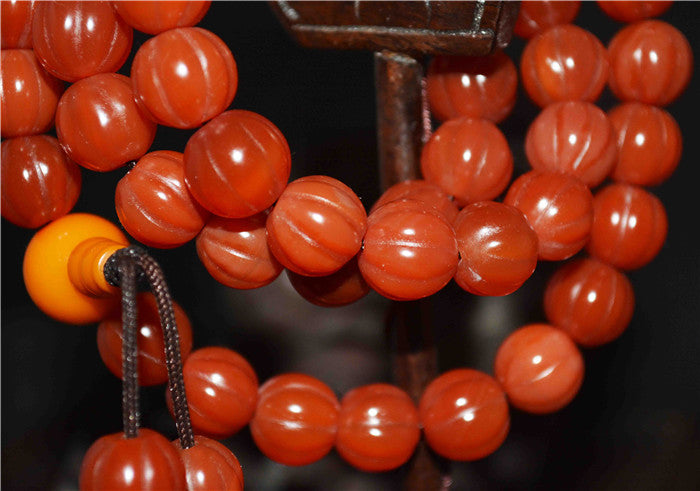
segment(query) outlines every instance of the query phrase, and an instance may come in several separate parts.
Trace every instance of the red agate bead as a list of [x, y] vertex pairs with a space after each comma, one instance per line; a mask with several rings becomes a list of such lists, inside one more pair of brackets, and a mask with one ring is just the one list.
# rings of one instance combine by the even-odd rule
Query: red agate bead
[[611, 176], [615, 180], [643, 186], [653, 186], [665, 181], [675, 170], [680, 160], [682, 152], [682, 136], [680, 128], [672, 116], [664, 110], [654, 106], [634, 102], [623, 104], [611, 110], [608, 116], [615, 130], [618, 149], [618, 159]]
[[32, 48], [32, 21], [34, 4], [34, 0], [2, 0], [0, 3], [0, 30], [1, 46], [2, 50], [18, 48]]
[[555, 326], [564, 330], [578, 344], [588, 347], [598, 346], [614, 340], [626, 329], [632, 317], [634, 308], [634, 292], [627, 277], [612, 267], [594, 258], [586, 258], [566, 264], [557, 271], [548, 282], [544, 297], [544, 308], [548, 321]]
[[369, 472], [386, 471], [399, 467], [410, 459], [420, 438], [418, 411], [408, 394], [397, 387], [386, 384], [373, 384], [353, 389], [342, 398], [338, 424], [338, 431], [335, 447], [342, 458], [358, 469]]
[[64, 87], [62, 82], [49, 74], [42, 68], [31, 50], [3, 49], [1, 53], [2, 70], [0, 74], [1, 132], [3, 138], [8, 138], [43, 133], [53, 127], [56, 108]]
[[209, 214], [190, 194], [184, 180], [184, 166], [182, 153], [171, 151], [157, 151], [146, 154], [136, 164], [117, 184], [115, 198], [116, 211], [121, 223], [129, 234], [139, 241], [151, 247], [168, 248], [179, 246], [195, 238], [204, 225]]
[[235, 219], [212, 216], [197, 237], [196, 246], [199, 259], [214, 279], [228, 287], [240, 289], [249, 289], [261, 287], [270, 283], [278, 277], [283, 268], [269, 250], [266, 231], [267, 210], [250, 217]]
[[131, 74], [135, 94], [138, 101], [159, 124], [179, 128], [194, 128], [225, 111], [235, 96], [238, 81], [237, 68], [230, 50], [220, 38], [208, 30], [192, 27], [185, 27], [166, 31], [150, 39], [139, 48], [132, 63]]
[[503, 202], [513, 206], [524, 213], [539, 239], [539, 259], [556, 261], [569, 258], [581, 250], [588, 240], [593, 220], [593, 198], [588, 188], [579, 179], [560, 173], [532, 171], [521, 176], [513, 182]]
[[603, 189], [596, 194], [593, 202], [594, 218], [588, 250], [590, 254], [618, 268], [626, 270], [636, 269], [649, 263], [659, 252], [665, 241], [668, 227], [667, 216], [663, 205], [657, 197], [642, 188], [625, 184], [613, 184]]
[[536, 234], [521, 211], [509, 205], [493, 202], [480, 202], [465, 207], [460, 213], [455, 223], [455, 230], [460, 256], [459, 264], [455, 279], [462, 288], [473, 294], [495, 296], [506, 295], [518, 289], [533, 273], [537, 263], [538, 251], [538, 240]]
[[520, 68], [523, 84], [529, 96], [537, 105], [544, 107], [554, 102], [570, 100], [580, 100], [592, 102], [598, 98], [606, 84], [609, 64], [607, 51], [600, 41], [591, 33], [576, 26], [567, 24], [553, 27], [535, 37], [529, 41], [522, 55]]
[[37, 2], [34, 7], [33, 26], [33, 46], [35, 53], [46, 70], [60, 79], [71, 82], [100, 73], [116, 72], [126, 61], [132, 46], [133, 30], [116, 13], [109, 2], [97, 1], [52, 1], [50, 2]]
[[570, 337], [562, 331], [546, 324], [531, 324], [515, 331], [507, 337], [497, 352], [494, 369], [496, 377], [506, 393], [511, 404], [521, 410], [537, 414], [551, 413], [563, 408], [574, 398], [582, 383], [584, 372], [584, 364], [582, 355]]
[[621, 1], [597, 0], [598, 6], [610, 17], [615, 20], [622, 22], [634, 22], [653, 17], [659, 16], [668, 10], [672, 4], [672, 0], [633, 0]]
[[404, 199], [408, 199], [423, 202], [433, 207], [443, 213], [448, 222], [453, 223], [459, 213], [459, 209], [446, 193], [438, 186], [421, 179], [402, 181], [395, 184], [386, 190], [375, 203], [369, 213], [371, 213], [388, 202]]
[[335, 440], [340, 406], [334, 393], [327, 385], [315, 378], [302, 374], [290, 373], [274, 377], [260, 387], [256, 412], [250, 424], [251, 434], [257, 446], [268, 458], [283, 464], [296, 466], [310, 464], [324, 457], [332, 448]]
[[421, 171], [426, 180], [436, 184], [447, 193], [453, 196], [458, 205], [463, 206], [473, 202], [494, 199], [506, 188], [511, 177], [513, 168], [513, 158], [505, 137], [497, 127], [490, 121], [464, 118], [447, 121], [440, 126], [424, 147], [421, 156]]
[[177, 450], [184, 465], [188, 491], [210, 491], [214, 490], [227, 491], [244, 491], [244, 479], [242, 470], [239, 462], [235, 455], [225, 446], [215, 440], [199, 435], [194, 435], [195, 446], [183, 450], [178, 439], [171, 443]]
[[325, 307], [334, 307], [347, 305], [360, 299], [369, 293], [370, 288], [360, 272], [356, 256], [338, 270], [330, 275], [317, 277], [303, 276], [287, 269], [287, 275], [293, 288], [304, 298], [313, 304]]
[[322, 276], [335, 272], [356, 255], [360, 249], [367, 224], [367, 215], [361, 202], [355, 193], [347, 186], [338, 180], [325, 176], [308, 176], [296, 180], [289, 184], [281, 194], [267, 220], [267, 235], [270, 249], [276, 258], [287, 268], [299, 274], [310, 276]]
[[189, 139], [185, 151], [185, 178], [190, 191], [203, 206], [216, 215], [232, 218], [240, 218], [251, 216], [268, 208], [275, 202], [286, 186], [291, 170], [291, 154], [286, 140], [278, 128], [263, 116], [245, 110], [232, 110], [219, 115], [200, 129]]
[[120, 167], [131, 160], [138, 159], [147, 152], [155, 137], [156, 127], [136, 105], [130, 79], [122, 75], [109, 73], [95, 75], [79, 81], [68, 88], [59, 102], [56, 114], [56, 127], [58, 138], [68, 155], [80, 165], [91, 170], [106, 172]]
[[184, 466], [177, 451], [165, 437], [154, 431], [142, 428], [138, 430], [138, 435], [134, 438], [126, 438], [122, 432], [105, 436], [96, 441], [87, 452], [82, 462], [79, 481], [81, 491], [126, 490], [156, 490], [187, 491], [187, 484]]
[[211, 0], [201, 1], [196, 0], [184, 1], [169, 1], [155, 0], [125, 1], [121, 0], [112, 2], [113, 7], [122, 19], [133, 28], [149, 34], [156, 34], [179, 27], [187, 27], [196, 25], [206, 14], [211, 4]]
[[0, 195], [2, 216], [14, 224], [29, 228], [37, 228], [68, 213], [76, 203], [81, 189], [81, 173], [79, 167], [65, 155], [56, 139], [48, 135], [36, 135], [5, 140], [1, 144], [0, 178], [1, 188]]
[[522, 38], [528, 39], [556, 25], [572, 23], [579, 12], [581, 1], [561, 1], [557, 0], [551, 1], [545, 0], [543, 1], [521, 1], [519, 10], [514, 29], [514, 33], [518, 36]]
[[420, 400], [419, 413], [425, 437], [429, 446], [438, 454], [451, 460], [470, 461], [483, 458], [494, 452], [504, 441], [508, 433], [510, 421], [508, 405], [503, 391], [496, 380], [484, 373], [470, 369], [457, 369], [445, 373], [432, 381], [427, 387]]
[[608, 49], [610, 57], [610, 87], [617, 98], [623, 101], [635, 101], [655, 105], [665, 106], [674, 101], [685, 89], [690, 79], [693, 67], [693, 56], [691, 47], [684, 35], [670, 24], [656, 20], [648, 20], [629, 25], [618, 32], [611, 41]]
[[517, 71], [513, 62], [504, 52], [498, 51], [490, 55], [481, 57], [451, 56], [437, 56], [432, 60], [427, 73], [427, 95], [432, 113], [437, 119], [444, 121], [463, 116], [486, 119], [497, 124], [507, 117], [515, 103], [517, 91]]

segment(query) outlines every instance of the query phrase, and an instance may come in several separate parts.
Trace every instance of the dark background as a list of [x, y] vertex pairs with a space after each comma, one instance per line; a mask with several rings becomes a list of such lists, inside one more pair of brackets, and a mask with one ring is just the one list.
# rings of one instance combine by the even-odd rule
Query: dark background
[[[502, 448], [481, 462], [452, 464], [453, 489], [700, 489], [700, 331], [700, 255], [697, 244], [698, 122], [700, 78], [697, 73], [683, 97], [668, 108], [683, 130], [685, 146], [682, 162], [671, 180], [653, 190], [667, 207], [670, 225], [668, 240], [654, 263], [630, 274], [638, 302], [630, 328], [617, 342], [585, 353], [587, 374], [579, 395], [566, 409], [554, 415], [532, 416], [513, 409], [511, 432]], [[54, 322], [37, 310], [27, 295], [21, 279], [22, 254], [33, 233], [2, 221], [2, 489], [75, 489], [82, 456], [92, 442], [103, 435], [120, 431], [120, 383], [103, 365], [96, 350], [95, 326], [75, 327]], [[368, 210], [378, 195], [372, 53], [315, 51], [295, 46], [264, 3], [213, 3], [201, 26], [216, 32], [231, 48], [239, 68], [239, 91], [231, 107], [257, 111], [271, 120], [286, 134], [293, 156], [292, 179], [308, 174], [326, 174], [342, 180], [358, 192]], [[281, 372], [302, 371], [324, 380], [340, 396], [356, 385], [392, 380], [383, 323], [388, 301], [373, 293], [353, 306], [327, 310], [307, 303], [292, 290], [284, 274], [271, 285], [255, 291], [234, 291], [215, 283], [197, 259], [193, 243], [175, 250], [154, 251], [170, 280], [174, 296], [191, 317], [196, 347], [226, 345], [248, 358], [262, 381]], [[502, 298], [474, 298], [451, 284], [433, 298], [435, 333], [442, 370], [466, 366], [490, 372], [495, 350], [508, 333], [524, 323], [543, 320], [540, 295], [554, 266], [541, 263], [532, 278], [515, 294]], [[335, 453], [308, 467], [292, 468], [273, 463], [258, 453], [246, 428], [225, 443], [235, 452], [244, 468], [247, 489], [264, 490], [384, 490], [398, 488], [404, 471], [365, 475], [344, 463]], [[118, 223], [113, 204], [113, 191], [124, 169], [104, 174], [84, 171], [83, 190], [75, 211], [94, 212]], [[513, 115], [501, 125], [514, 153], [517, 175], [528, 169], [523, 150], [523, 135], [538, 109], [521, 93]], [[162, 387], [142, 389], [143, 424], [175, 439], [175, 431], [164, 404]], [[662, 17], [681, 30], [694, 48], [700, 46], [700, 5], [682, 1]], [[576, 23], [597, 34], [605, 45], [621, 25], [603, 16], [594, 3], [584, 2]], [[183, 151], [190, 132], [160, 127], [153, 148]], [[517, 63], [524, 43], [516, 38], [507, 51]], [[606, 110], [615, 103], [607, 91], [598, 103]], [[147, 36], [135, 33], [134, 52]]]

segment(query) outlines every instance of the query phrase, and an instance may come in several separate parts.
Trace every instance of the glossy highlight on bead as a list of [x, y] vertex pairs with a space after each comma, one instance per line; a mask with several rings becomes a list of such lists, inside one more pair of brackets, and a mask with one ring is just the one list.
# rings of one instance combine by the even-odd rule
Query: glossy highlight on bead
[[178, 439], [171, 443], [177, 450], [185, 468], [188, 491], [210, 491], [214, 490], [231, 491], [244, 491], [244, 478], [240, 463], [234, 454], [226, 447], [215, 440], [199, 435], [194, 435], [195, 446], [183, 450]]

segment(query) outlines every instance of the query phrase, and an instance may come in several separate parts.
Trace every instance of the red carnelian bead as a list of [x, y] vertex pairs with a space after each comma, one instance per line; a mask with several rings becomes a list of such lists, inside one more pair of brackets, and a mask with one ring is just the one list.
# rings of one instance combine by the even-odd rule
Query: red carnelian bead
[[1, 59], [2, 71], [0, 72], [1, 132], [3, 138], [8, 138], [42, 133], [47, 131], [54, 125], [54, 116], [59, 99], [64, 90], [63, 83], [46, 72], [39, 63], [31, 50], [3, 49], [1, 53]]
[[200, 204], [216, 215], [232, 218], [240, 218], [251, 216], [268, 208], [275, 202], [286, 186], [291, 170], [291, 154], [285, 138], [278, 128], [263, 116], [245, 110], [231, 110], [220, 115], [201, 128], [189, 139], [185, 151], [185, 179], [190, 190]]
[[355, 193], [347, 186], [338, 180], [325, 176], [308, 176], [296, 180], [289, 184], [280, 196], [267, 220], [267, 236], [270, 249], [276, 258], [287, 268], [297, 273], [308, 276], [323, 276], [335, 272], [356, 255], [360, 249], [367, 224], [367, 215], [361, 202]]
[[684, 90], [690, 79], [693, 67], [693, 56], [691, 48], [685, 36], [678, 30], [669, 24], [661, 21], [649, 20], [629, 25], [618, 32], [609, 44], [610, 61], [611, 65], [609, 85], [616, 97], [623, 101], [633, 101], [662, 106], [672, 103]]
[[358, 257], [358, 264], [363, 277], [372, 288], [385, 297], [396, 300], [414, 300], [434, 294], [447, 284], [457, 269], [458, 258], [457, 243], [452, 226], [448, 223], [443, 214], [431, 207], [426, 207], [424, 203], [410, 200], [400, 200], [391, 202], [379, 208], [369, 216], [367, 231], [364, 238], [364, 246]]
[[680, 161], [682, 150], [682, 135], [678, 124], [668, 112], [657, 107], [639, 103], [625, 103], [611, 110], [608, 116], [616, 133], [618, 152], [618, 160], [611, 177], [615, 180], [643, 186], [653, 186], [661, 183], [671, 175]]
[[138, 159], [146, 153], [154, 140], [156, 127], [136, 105], [130, 79], [122, 75], [109, 73], [96, 75], [79, 81], [67, 89], [59, 103], [56, 115], [56, 128], [59, 140], [70, 157], [83, 167], [102, 172], [113, 170], [132, 160]]
[[507, 337], [497, 352], [494, 369], [496, 377], [506, 393], [511, 404], [521, 410], [537, 414], [551, 413], [563, 408], [573, 399], [582, 384], [584, 372], [584, 363], [581, 353], [567, 334], [555, 327], [544, 324], [531, 324], [515, 331]]
[[567, 259], [581, 250], [588, 240], [593, 220], [593, 199], [589, 190], [579, 179], [559, 173], [532, 171], [521, 176], [513, 182], [503, 202], [513, 206], [523, 212], [538, 236], [539, 246], [539, 259], [556, 261]]
[[561, 25], [550, 28], [529, 41], [522, 55], [520, 68], [523, 84], [530, 98], [539, 106], [544, 107], [554, 102], [570, 100], [580, 100], [592, 102], [598, 98], [606, 84], [609, 64], [607, 52], [602, 44], [593, 34], [574, 25]]
[[260, 387], [256, 412], [250, 424], [251, 434], [257, 446], [268, 458], [283, 464], [296, 466], [310, 464], [324, 457], [331, 449], [335, 439], [340, 406], [334, 393], [327, 385], [317, 379], [303, 374], [289, 373], [272, 378]]
[[37, 228], [68, 213], [76, 203], [81, 189], [81, 173], [79, 167], [65, 155], [56, 139], [47, 135], [26, 136], [3, 141], [1, 147], [0, 195], [2, 216], [14, 224], [29, 228]]
[[211, 4], [211, 0], [201, 1], [194, 0], [186, 1], [169, 1], [157, 0], [123, 1], [112, 1], [113, 6], [121, 18], [134, 29], [150, 34], [157, 34], [174, 28], [194, 26], [202, 19], [207, 12]]
[[662, 203], [657, 197], [642, 188], [625, 184], [613, 184], [598, 192], [593, 201], [594, 218], [588, 250], [590, 254], [620, 269], [631, 270], [644, 266], [656, 256], [665, 242], [668, 226], [666, 213]]
[[52, 1], [50, 2], [37, 2], [34, 8], [33, 25], [33, 47], [36, 55], [46, 70], [62, 80], [71, 82], [100, 73], [116, 72], [126, 61], [132, 46], [133, 30], [114, 11], [109, 2], [95, 1]]
[[287, 269], [287, 275], [294, 289], [304, 298], [313, 304], [325, 307], [334, 307], [347, 305], [356, 301], [368, 294], [370, 288], [362, 276], [357, 263], [357, 257], [354, 257], [339, 270], [327, 276], [314, 277], [302, 276]]
[[493, 378], [484, 373], [470, 369], [457, 369], [445, 373], [432, 381], [427, 387], [420, 401], [419, 413], [426, 440], [431, 448], [440, 455], [451, 460], [468, 461], [480, 459], [494, 452], [506, 438], [510, 423], [508, 406], [504, 392]]
[[238, 80], [237, 69], [233, 56], [224, 42], [212, 32], [200, 28], [187, 27], [169, 30], [150, 39], [140, 47], [134, 58], [131, 70], [131, 76], [136, 97], [140, 104], [147, 109], [152, 118], [160, 124], [180, 128], [193, 128], [222, 113], [231, 103], [236, 93]]
[[481, 57], [449, 56], [437, 56], [432, 60], [427, 73], [427, 96], [433, 116], [442, 121], [463, 116], [486, 119], [497, 124], [507, 117], [515, 104], [517, 89], [517, 71], [511, 59], [500, 50], [493, 54]]
[[577, 344], [588, 347], [598, 346], [609, 342], [620, 336], [631, 320], [634, 308], [634, 293], [631, 285], [626, 276], [607, 264], [592, 258], [586, 258], [569, 263], [560, 268], [550, 280], [545, 291], [544, 302], [545, 313], [550, 323], [566, 331]]
[[[152, 293], [139, 293], [137, 299], [138, 317], [137, 340], [139, 353], [137, 362], [138, 370], [139, 384], [143, 386], [149, 386], [162, 384], [168, 381], [165, 353], [164, 336], [160, 322], [156, 300]], [[117, 377], [122, 378], [122, 347], [123, 335], [121, 315], [119, 310], [114, 312], [99, 324], [97, 332], [97, 344], [100, 355], [107, 368]], [[182, 359], [187, 359], [193, 345], [191, 325], [186, 313], [177, 303], [173, 302], [174, 311], [180, 343], [180, 350]]]
[[265, 211], [250, 217], [235, 219], [212, 216], [197, 237], [196, 246], [199, 258], [214, 279], [228, 287], [240, 289], [252, 289], [267, 285], [278, 277], [283, 268], [269, 250], [265, 227], [268, 213]]
[[157, 151], [146, 154], [137, 163], [117, 184], [115, 198], [116, 210], [120, 221], [128, 233], [141, 242], [151, 247], [170, 248], [179, 246], [196, 237], [204, 225], [209, 214], [190, 194], [184, 179], [184, 171], [183, 154], [172, 151]]
[[668, 10], [672, 4], [672, 0], [641, 1], [633, 0], [621, 1], [597, 0], [598, 6], [610, 17], [621, 22], [634, 22], [653, 17], [659, 16]]
[[440, 126], [424, 147], [421, 156], [421, 170], [426, 180], [439, 186], [447, 193], [453, 196], [458, 205], [465, 206], [469, 203], [492, 199], [498, 196], [507, 186], [512, 174], [513, 166], [513, 158], [506, 139], [497, 127], [490, 121], [464, 118], [448, 121]]
[[194, 435], [195, 446], [187, 449], [181, 447], [179, 440], [175, 440], [171, 443], [178, 451], [185, 468], [188, 491], [210, 491], [214, 490], [229, 491], [243, 491], [244, 487], [243, 473], [239, 461], [227, 447], [216, 441], [200, 435]]
[[29, 1], [23, 0], [2, 0], [0, 3], [0, 30], [1, 46], [2, 50], [17, 48], [22, 49], [27, 48], [32, 49], [32, 20], [34, 4], [34, 0]]
[[420, 437], [418, 412], [413, 402], [407, 393], [397, 387], [386, 384], [373, 384], [354, 389], [346, 394], [341, 401], [336, 448], [341, 457], [359, 470], [371, 472], [392, 470], [406, 463], [412, 455]]
[[96, 441], [90, 448], [83, 459], [80, 474], [80, 491], [127, 490], [157, 490], [184, 491], [188, 489], [185, 473], [185, 469], [177, 451], [166, 438], [154, 431], [142, 428], [138, 430], [138, 436], [134, 438], [126, 438], [122, 432], [105, 436]]
[[528, 39], [556, 25], [572, 23], [579, 11], [581, 1], [521, 1], [520, 7], [514, 28], [514, 33], [518, 36], [522, 38]]
[[438, 186], [421, 179], [402, 181], [392, 186], [385, 191], [375, 203], [369, 213], [371, 213], [383, 205], [395, 200], [408, 199], [423, 202], [433, 207], [443, 213], [448, 222], [453, 223], [459, 213], [459, 209], [444, 191]]
[[455, 224], [455, 229], [460, 255], [460, 260], [455, 280], [462, 288], [473, 294], [493, 296], [507, 295], [518, 289], [533, 273], [537, 263], [538, 251], [538, 240], [536, 234], [521, 211], [509, 205], [493, 202], [482, 202], [467, 206], [459, 214]]

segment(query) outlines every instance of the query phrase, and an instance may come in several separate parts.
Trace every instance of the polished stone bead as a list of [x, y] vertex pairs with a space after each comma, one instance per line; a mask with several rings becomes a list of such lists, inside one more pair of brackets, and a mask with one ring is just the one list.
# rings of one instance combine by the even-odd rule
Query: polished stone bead
[[579, 11], [581, 2], [577, 1], [549, 0], [535, 1], [521, 1], [518, 16], [514, 28], [514, 33], [518, 36], [522, 38], [528, 39], [556, 25], [572, 23], [576, 17]]
[[673, 3], [673, 0], [629, 0], [623, 1], [597, 0], [597, 4], [607, 15], [615, 20], [622, 22], [634, 22], [643, 20], [652, 17], [656, 17], [661, 15], [669, 9]]
[[362, 276], [357, 263], [358, 258], [354, 257], [339, 270], [329, 275], [316, 277], [304, 276], [287, 269], [287, 275], [292, 286], [306, 300], [316, 305], [326, 307], [336, 307], [351, 304], [367, 295], [371, 289]]
[[244, 491], [244, 478], [240, 463], [234, 454], [225, 446], [215, 440], [199, 435], [194, 435], [195, 446], [183, 450], [179, 440], [175, 440], [171, 443], [178, 451], [185, 468], [188, 491]]
[[32, 49], [32, 20], [33, 16], [34, 0], [2, 0], [0, 3], [0, 30], [1, 46], [2, 50], [9, 49]]
[[370, 213], [389, 202], [404, 199], [409, 199], [423, 202], [433, 207], [441, 212], [450, 223], [454, 223], [459, 211], [458, 207], [440, 187], [434, 184], [421, 179], [402, 181], [392, 186], [385, 191], [371, 208]]
[[123, 20], [135, 29], [150, 34], [158, 34], [164, 31], [180, 27], [190, 27], [196, 25], [206, 14], [211, 4], [211, 0], [201, 1], [197, 0], [181, 1], [144, 0], [134, 1], [127, 1], [119, 0], [111, 2], [116, 11]]

